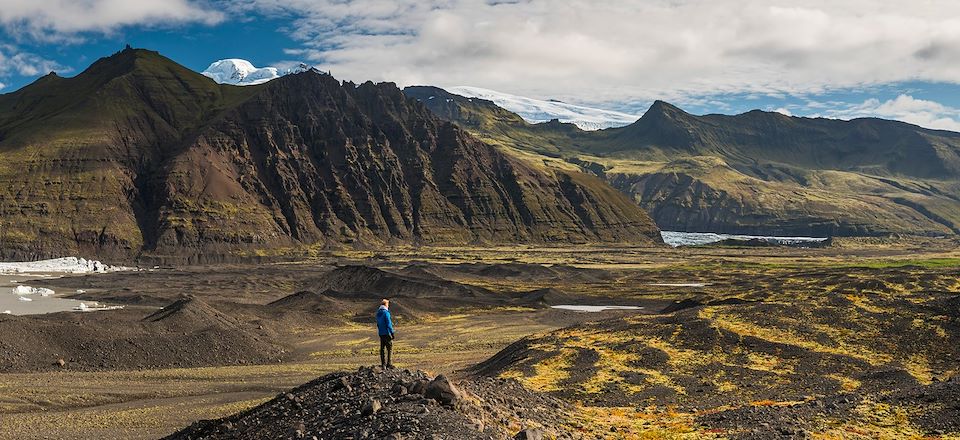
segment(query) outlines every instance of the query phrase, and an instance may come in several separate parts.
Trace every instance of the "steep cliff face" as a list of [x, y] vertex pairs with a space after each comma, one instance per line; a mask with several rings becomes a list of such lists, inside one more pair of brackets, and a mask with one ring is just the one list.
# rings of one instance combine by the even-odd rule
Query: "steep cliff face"
[[530, 161], [538, 160], [551, 167], [567, 169], [572, 166], [603, 178], [645, 208], [663, 230], [821, 236], [902, 234], [949, 235], [960, 231], [960, 134], [926, 129], [895, 121], [864, 119], [849, 121], [789, 117], [776, 113], [754, 111], [735, 116], [717, 115], [695, 116], [665, 102], [655, 102], [640, 120], [626, 127], [589, 132], [559, 122], [529, 124], [491, 102], [457, 96], [434, 87], [409, 87], [404, 92], [424, 103], [442, 118], [455, 122], [479, 137]]
[[129, 259], [140, 254], [215, 257], [308, 245], [406, 243], [481, 243], [610, 241], [644, 243], [659, 239], [657, 228], [641, 208], [600, 180], [580, 174], [535, 168], [499, 152], [405, 97], [393, 84], [342, 84], [330, 76], [311, 71], [284, 77], [256, 87], [222, 86], [153, 52], [129, 49], [99, 61], [75, 78], [46, 77], [14, 94], [0, 95], [0, 169], [2, 226], [0, 247], [8, 258], [81, 252], [85, 254]]

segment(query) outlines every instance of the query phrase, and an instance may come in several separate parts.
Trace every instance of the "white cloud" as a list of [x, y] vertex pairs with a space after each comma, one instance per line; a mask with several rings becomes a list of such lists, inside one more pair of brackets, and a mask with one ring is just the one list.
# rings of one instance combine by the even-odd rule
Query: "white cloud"
[[8, 56], [0, 52], [0, 74], [14, 73], [23, 76], [35, 76], [45, 74], [53, 71], [57, 71], [62, 73], [70, 71], [54, 61], [45, 59], [37, 55], [25, 52], [15, 53]]
[[782, 114], [787, 116], [791, 116], [793, 115], [791, 111], [789, 109], [782, 107], [775, 109], [774, 112]]
[[863, 117], [875, 117], [898, 120], [929, 128], [956, 131], [960, 131], [960, 109], [950, 107], [933, 101], [914, 98], [909, 95], [902, 94], [895, 98], [885, 101], [873, 98], [867, 100], [860, 104], [852, 105], [845, 108], [826, 112], [826, 116], [837, 118], [848, 119]]
[[626, 100], [647, 101], [657, 98], [682, 101], [687, 97], [735, 93], [794, 95], [812, 94], [838, 89], [911, 80], [957, 82], [960, 71], [960, 1], [938, 0], [905, 3], [899, 0], [807, 0], [567, 0], [522, 0], [497, 2], [481, 0], [255, 0], [239, 6], [223, 3], [230, 11], [296, 16], [288, 31], [302, 46], [289, 49], [288, 54], [305, 57], [342, 78], [356, 80], [390, 80], [405, 84], [459, 85], [466, 84], [527, 96], [591, 104]]
[[19, 38], [28, 37], [44, 41], [69, 40], [84, 32], [110, 32], [122, 26], [135, 25], [151, 25], [193, 22], [214, 24], [224, 20], [224, 14], [209, 7], [191, 0], [0, 0], [0, 25], [6, 30], [8, 35]]
[[54, 71], [62, 73], [71, 71], [55, 62], [31, 53], [19, 51], [18, 48], [12, 45], [4, 45], [0, 44], [0, 78], [11, 75], [34, 76], [45, 74]]

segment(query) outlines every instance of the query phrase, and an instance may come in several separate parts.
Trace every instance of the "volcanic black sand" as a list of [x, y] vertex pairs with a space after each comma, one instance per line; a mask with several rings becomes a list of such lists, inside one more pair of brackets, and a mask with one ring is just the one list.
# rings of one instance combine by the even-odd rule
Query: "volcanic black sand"
[[[192, 267], [31, 281], [31, 285], [84, 290], [82, 298], [127, 306], [118, 311], [0, 317], [0, 438], [156, 438], [180, 431], [173, 438], [298, 438], [406, 438], [498, 438], [542, 434], [564, 438], [669, 438], [811, 436], [823, 438], [889, 438], [957, 435], [960, 347], [960, 261], [953, 246], [899, 246], [866, 240], [841, 242], [826, 250], [710, 247], [697, 249], [597, 248], [398, 249], [379, 252], [342, 252], [302, 263]], [[390, 297], [398, 331], [395, 350], [398, 370], [357, 369], [378, 362], [372, 316], [381, 297]], [[441, 375], [462, 392], [454, 404], [413, 384]], [[640, 306], [640, 310], [582, 313], [549, 308], [561, 304]]]

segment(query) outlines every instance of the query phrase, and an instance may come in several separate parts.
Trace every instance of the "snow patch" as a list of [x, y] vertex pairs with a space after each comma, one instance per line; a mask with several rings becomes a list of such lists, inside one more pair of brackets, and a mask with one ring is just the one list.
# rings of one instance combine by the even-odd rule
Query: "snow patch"
[[12, 311], [10, 310], [5, 310], [1, 313], [6, 314], [12, 314]]
[[554, 100], [542, 100], [524, 97], [471, 86], [458, 86], [446, 89], [450, 93], [472, 98], [479, 98], [492, 101], [497, 105], [517, 114], [530, 123], [546, 122], [555, 119], [561, 122], [572, 123], [584, 130], [593, 130], [630, 125], [638, 120], [639, 116], [620, 112], [570, 104]]
[[555, 305], [550, 308], [586, 312], [601, 312], [607, 310], [640, 310], [644, 307], [632, 306], [617, 306], [577, 305]]
[[18, 297], [19, 302], [20, 301], [27, 302], [33, 301], [33, 299], [23, 296]]

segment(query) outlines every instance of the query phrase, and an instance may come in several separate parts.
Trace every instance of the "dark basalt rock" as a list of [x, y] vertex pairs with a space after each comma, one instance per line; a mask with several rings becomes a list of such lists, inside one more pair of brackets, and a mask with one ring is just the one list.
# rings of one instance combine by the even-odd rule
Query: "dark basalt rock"
[[[385, 439], [475, 439], [510, 438], [516, 435], [503, 421], [514, 420], [526, 426], [543, 426], [543, 429], [527, 429], [528, 438], [572, 438], [565, 411], [570, 407], [559, 401], [527, 390], [514, 381], [483, 379], [454, 384], [443, 376], [431, 380], [424, 372], [394, 369], [386, 370], [362, 368], [352, 373], [333, 373], [297, 388], [255, 408], [218, 420], [200, 421], [181, 431], [171, 435], [167, 439], [245, 439], [309, 438], [328, 439], [354, 438]], [[430, 383], [433, 390], [442, 389], [441, 400], [454, 390], [459, 395], [458, 385], [468, 389], [475, 399], [461, 401], [459, 405], [438, 405], [433, 399], [413, 398], [396, 398], [394, 390], [398, 383], [418, 383]], [[342, 386], [344, 377], [355, 386], [349, 389]]]
[[435, 400], [444, 405], [456, 405], [462, 398], [462, 392], [444, 375], [439, 375], [427, 385], [424, 393], [425, 397]]

